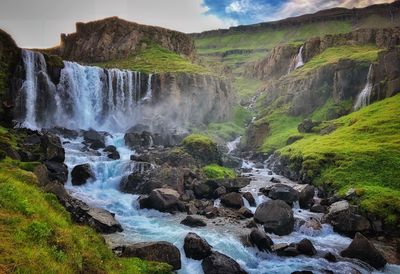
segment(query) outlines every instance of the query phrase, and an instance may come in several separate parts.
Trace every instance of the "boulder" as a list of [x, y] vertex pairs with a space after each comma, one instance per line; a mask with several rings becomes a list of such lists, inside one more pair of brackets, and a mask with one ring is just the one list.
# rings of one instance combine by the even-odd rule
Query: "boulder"
[[326, 207], [320, 204], [316, 204], [314, 205], [310, 208], [311, 213], [312, 212], [317, 213], [325, 213], [326, 211]]
[[90, 131], [86, 131], [83, 133], [84, 141], [91, 146], [89, 147], [93, 149], [105, 148], [105, 139], [104, 135], [103, 135], [98, 132], [94, 130], [88, 130]]
[[333, 203], [329, 208], [328, 214], [324, 216], [325, 220], [331, 223], [335, 231], [347, 234], [353, 234], [356, 232], [360, 232], [367, 231], [371, 229], [370, 223], [367, 218], [363, 216], [358, 214], [358, 207], [350, 205], [347, 201], [344, 200]]
[[311, 241], [307, 239], [304, 239], [297, 243], [297, 249], [300, 253], [305, 255], [312, 256], [316, 255], [317, 252]]
[[261, 251], [271, 251], [271, 246], [274, 244], [270, 237], [268, 236], [262, 231], [257, 228], [253, 228], [250, 233], [249, 237], [250, 243], [254, 246], [255, 246]]
[[41, 136], [41, 147], [44, 152], [44, 154], [45, 160], [59, 163], [63, 163], [65, 159], [65, 152], [64, 148], [63, 148], [59, 137], [54, 135], [48, 134]]
[[378, 269], [382, 268], [386, 265], [387, 261], [384, 257], [367, 238], [360, 233], [356, 233], [355, 237], [349, 246], [344, 250], [340, 253], [342, 257], [355, 258], [361, 260]]
[[246, 192], [244, 193], [243, 194], [243, 198], [244, 198], [248, 201], [250, 206], [253, 207], [257, 206], [256, 205], [256, 202], [251, 192]]
[[93, 179], [96, 177], [95, 176], [89, 164], [82, 164], [74, 167], [71, 173], [71, 181], [73, 185], [82, 185], [86, 183], [88, 179]]
[[298, 125], [298, 131], [301, 133], [311, 133], [314, 127], [320, 125], [320, 122], [313, 122], [313, 121], [309, 119], [305, 119], [303, 122]]
[[103, 151], [105, 152], [109, 152], [112, 153], [118, 150], [117, 149], [115, 146], [111, 145], [108, 146], [106, 146]]
[[281, 236], [290, 234], [294, 228], [294, 219], [292, 210], [289, 205], [283, 201], [279, 200], [270, 200], [259, 205], [256, 210], [254, 217], [255, 221], [256, 221], [264, 225], [265, 230], [270, 233], [274, 233]]
[[235, 274], [246, 274], [247, 272], [243, 270], [237, 262], [231, 258], [223, 254], [216, 251], [213, 251], [211, 255], [205, 258], [202, 262], [202, 268], [204, 272], [204, 274], [220, 274], [224, 273]]
[[110, 233], [121, 232], [122, 228], [120, 224], [116, 221], [113, 214], [106, 210], [99, 208], [90, 208], [87, 212], [88, 224], [93, 228], [98, 231], [102, 233]]
[[[179, 200], [179, 196], [180, 196], [178, 192], [172, 189], [166, 188], [159, 188], [151, 191], [150, 195], [147, 198], [140, 200], [140, 204], [141, 208], [145, 208], [154, 209], [158, 210], [162, 212], [172, 212], [176, 211], [181, 210], [181, 206]], [[184, 211], [184, 206], [183, 209]]]
[[130, 245], [118, 247], [116, 250], [122, 257], [135, 257], [139, 258], [143, 260], [161, 262], [166, 263], [172, 266], [173, 270], [177, 270], [181, 268], [181, 256], [178, 248], [172, 244], [168, 242], [162, 241], [157, 242], [147, 242], [137, 243]]
[[226, 188], [223, 186], [221, 186], [217, 188], [214, 192], [214, 197], [218, 198], [226, 194], [227, 192], [226, 193]]
[[62, 183], [63, 183], [67, 182], [68, 176], [68, 167], [63, 163], [56, 162], [50, 161], [45, 161], [44, 163], [49, 173], [49, 179], [52, 180], [56, 180]]
[[307, 185], [300, 191], [299, 196], [299, 204], [301, 208], [306, 209], [310, 209], [313, 203], [314, 193], [315, 195], [315, 189], [313, 186], [309, 185]]
[[324, 259], [325, 259], [330, 262], [337, 262], [337, 258], [336, 257], [333, 253], [329, 252], [328, 252], [324, 255]]
[[225, 195], [221, 197], [221, 202], [224, 206], [232, 208], [236, 208], [238, 209], [242, 207], [244, 205], [242, 197], [240, 193], [230, 192], [232, 193], [225, 194]]
[[244, 218], [252, 218], [254, 216], [253, 212], [249, 209], [245, 207], [241, 207], [238, 211], [239, 214]]
[[212, 246], [208, 244], [208, 242], [196, 234], [194, 233], [188, 233], [185, 238], [184, 241], [184, 246], [183, 246], [186, 256], [186, 257], [191, 258], [197, 260], [201, 260], [211, 255], [211, 252]]
[[278, 256], [289, 257], [295, 257], [301, 255], [301, 254], [297, 248], [296, 244], [291, 244], [287, 246], [276, 251]]
[[279, 184], [274, 184], [274, 185], [267, 189], [267, 196], [272, 199], [275, 200], [281, 200], [286, 202], [287, 204], [292, 205], [293, 203], [294, 202], [298, 200], [299, 195], [297, 191], [291, 187], [287, 185], [281, 184], [277, 183]]
[[113, 160], [117, 160], [120, 159], [120, 155], [118, 151], [115, 151], [110, 153], [106, 156], [109, 158]]
[[186, 226], [193, 227], [203, 227], [207, 225], [208, 224], [204, 221], [202, 219], [191, 216], [187, 216], [186, 218], [181, 221], [181, 225], [182, 224]]

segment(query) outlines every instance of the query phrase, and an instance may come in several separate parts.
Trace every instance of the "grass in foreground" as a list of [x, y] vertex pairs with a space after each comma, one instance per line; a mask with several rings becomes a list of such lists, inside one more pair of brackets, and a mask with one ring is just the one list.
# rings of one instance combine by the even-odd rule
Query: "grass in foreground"
[[[165, 264], [148, 262], [135, 258], [117, 258], [106, 245], [103, 238], [91, 228], [75, 224], [71, 221], [69, 213], [63, 208], [53, 194], [45, 193], [38, 188], [36, 175], [26, 170], [31, 170], [39, 163], [23, 163], [7, 158], [3, 158], [0, 163], [0, 273], [145, 273], [171, 273], [171, 267]], [[4, 128], [0, 127], [0, 138], [4, 143], [13, 143], [14, 139]]]
[[147, 73], [164, 73], [169, 72], [178, 73], [182, 72], [183, 73], [210, 74], [210, 71], [206, 68], [191, 62], [183, 57], [160, 46], [150, 42], [146, 47], [142, 49], [136, 54], [123, 59], [112, 60], [110, 61], [92, 64], [105, 68], [114, 68], [125, 69]]
[[398, 118], [400, 114], [400, 95], [395, 96], [375, 103], [358, 111], [333, 121], [337, 128], [333, 133], [327, 135], [307, 134], [303, 139], [281, 149], [280, 152], [292, 159], [302, 159], [302, 168], [313, 178], [315, 184], [326, 184], [343, 193], [350, 188], [355, 188], [358, 194], [361, 207], [370, 212], [380, 216], [390, 223], [397, 223], [400, 212], [400, 123]]

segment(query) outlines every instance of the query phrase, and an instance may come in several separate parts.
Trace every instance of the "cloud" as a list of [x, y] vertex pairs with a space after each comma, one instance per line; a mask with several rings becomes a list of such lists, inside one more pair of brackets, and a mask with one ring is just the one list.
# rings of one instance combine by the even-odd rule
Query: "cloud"
[[155, 25], [184, 32], [197, 32], [220, 28], [226, 28], [237, 23], [236, 19], [223, 19], [209, 12], [209, 8], [200, 0], [82, 0], [71, 0], [65, 1], [43, 0], [1, 0], [0, 19], [0, 28], [10, 33], [20, 47], [50, 47], [58, 44], [60, 40], [60, 34], [75, 32], [75, 22], [86, 22], [112, 16], [117, 16], [124, 19], [144, 24]]
[[277, 20], [309, 13], [313, 13], [319, 10], [332, 8], [334, 7], [359, 8], [374, 4], [386, 3], [393, 2], [393, 0], [251, 0], [222, 0], [218, 1], [210, 0], [204, 0], [205, 5], [207, 5], [210, 11], [209, 12], [225, 20], [232, 19], [241, 24], [249, 24], [253, 23]]

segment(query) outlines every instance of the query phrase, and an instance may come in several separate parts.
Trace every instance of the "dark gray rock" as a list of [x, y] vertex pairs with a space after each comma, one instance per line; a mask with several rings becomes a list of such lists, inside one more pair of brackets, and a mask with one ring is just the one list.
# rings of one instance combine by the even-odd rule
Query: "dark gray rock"
[[247, 272], [243, 270], [237, 262], [231, 258], [223, 254], [216, 251], [213, 251], [211, 255], [205, 258], [202, 262], [202, 267], [205, 274], [223, 274], [227, 273], [232, 274], [246, 274]]
[[309, 185], [307, 185], [300, 191], [299, 196], [299, 203], [301, 208], [306, 209], [310, 209], [313, 203], [314, 193], [315, 195], [315, 189], [313, 186]]
[[302, 254], [310, 256], [314, 256], [317, 252], [311, 241], [307, 239], [302, 239], [297, 245], [297, 250]]
[[54, 180], [64, 183], [67, 181], [68, 177], [68, 167], [63, 163], [49, 161], [45, 161], [44, 163], [49, 172], [49, 176], [50, 180]]
[[274, 244], [270, 237], [265, 234], [266, 233], [262, 231], [257, 228], [253, 228], [249, 236], [250, 243], [254, 246], [255, 246], [261, 251], [271, 251], [271, 246]]
[[298, 192], [291, 187], [287, 185], [281, 184], [277, 183], [279, 184], [274, 184], [274, 185], [267, 189], [267, 196], [275, 200], [281, 200], [286, 202], [288, 204], [292, 206], [293, 202], [297, 201], [299, 196]]
[[232, 193], [225, 194], [225, 195], [221, 197], [221, 202], [224, 206], [232, 208], [236, 208], [238, 209], [242, 207], [244, 205], [242, 197], [240, 193], [230, 192]]
[[248, 201], [250, 206], [253, 207], [257, 206], [256, 205], [256, 202], [253, 196], [250, 192], [247, 192], [243, 193], [243, 198], [244, 198]]
[[207, 225], [208, 224], [204, 221], [202, 219], [191, 216], [187, 216], [186, 218], [181, 221], [181, 225], [182, 224], [186, 226], [193, 227], [203, 227]]
[[178, 192], [172, 189], [166, 188], [159, 188], [151, 191], [150, 195], [146, 198], [140, 200], [140, 204], [141, 208], [145, 208], [154, 209], [164, 212], [184, 211], [184, 206], [182, 206], [179, 200], [179, 196], [180, 196]]
[[239, 214], [244, 218], [252, 218], [254, 216], [253, 212], [249, 209], [245, 207], [241, 207], [238, 211]]
[[185, 238], [184, 241], [184, 246], [183, 246], [186, 256], [186, 257], [191, 258], [197, 260], [201, 260], [211, 255], [211, 252], [212, 246], [208, 244], [208, 242], [196, 234], [194, 233], [188, 233]]
[[270, 233], [274, 233], [281, 236], [290, 234], [294, 228], [294, 219], [292, 210], [289, 205], [283, 201], [279, 200], [272, 200], [263, 203], [258, 206], [255, 214], [254, 219], [258, 222], [264, 225], [265, 230]]
[[71, 181], [73, 185], [82, 185], [86, 183], [88, 179], [93, 179], [96, 177], [95, 176], [89, 164], [82, 164], [74, 167], [71, 173]]

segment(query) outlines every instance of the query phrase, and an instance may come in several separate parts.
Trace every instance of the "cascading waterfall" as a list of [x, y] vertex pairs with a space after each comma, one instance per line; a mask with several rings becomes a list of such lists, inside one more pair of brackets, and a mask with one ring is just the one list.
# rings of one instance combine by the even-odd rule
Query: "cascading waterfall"
[[[74, 62], [64, 61], [64, 67], [61, 71], [58, 86], [54, 85], [47, 74], [46, 63], [43, 54], [23, 49], [23, 60], [26, 74], [22, 89], [25, 106], [24, 115], [20, 115], [23, 127], [36, 128], [60, 126], [72, 129], [86, 129], [91, 128], [99, 130], [118, 131], [124, 130], [134, 125], [140, 116], [140, 104], [146, 100], [147, 104], [152, 98], [152, 75], [150, 74], [146, 85], [142, 85], [142, 73], [117, 69], [104, 69], [93, 66], [84, 66]], [[38, 97], [42, 88], [38, 82], [39, 74], [46, 78], [52, 88], [48, 88], [49, 96], [55, 101], [55, 105], [38, 105]], [[140, 91], [146, 87], [146, 93]], [[46, 111], [47, 115], [38, 115]], [[141, 93], [146, 94], [143, 99]]]
[[371, 64], [369, 68], [368, 74], [367, 77], [367, 82], [364, 88], [360, 93], [357, 98], [356, 102], [354, 106], [354, 110], [358, 110], [370, 104], [370, 100], [371, 94], [373, 87], [373, 65]]
[[302, 45], [299, 50], [297, 54], [293, 60], [289, 67], [288, 74], [298, 68], [303, 66], [304, 64], [303, 57], [303, 53], [304, 45]]

